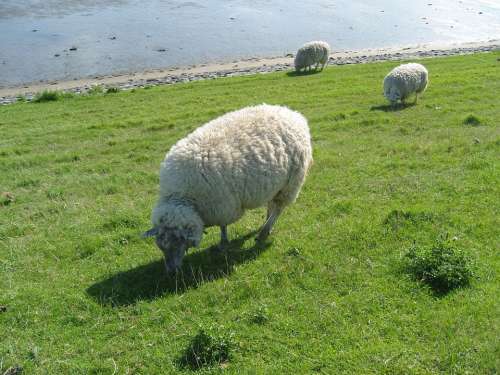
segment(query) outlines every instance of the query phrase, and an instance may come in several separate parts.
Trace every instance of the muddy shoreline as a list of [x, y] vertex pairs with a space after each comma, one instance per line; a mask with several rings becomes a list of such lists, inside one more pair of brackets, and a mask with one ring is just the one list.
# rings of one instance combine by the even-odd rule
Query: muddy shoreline
[[[13, 87], [0, 88], [0, 104], [10, 104], [16, 102], [20, 97], [30, 102], [37, 93], [47, 90], [78, 94], [84, 94], [95, 86], [102, 86], [103, 90], [111, 87], [121, 90], [129, 90], [143, 87], [173, 84], [227, 77], [267, 73], [293, 70], [293, 56], [289, 55], [285, 57], [263, 58], [255, 58], [219, 64], [204, 64], [183, 68], [161, 69], [137, 73], [78, 79], [70, 81], [36, 83], [36, 84]], [[405, 47], [394, 47], [356, 51], [334, 52], [330, 57], [328, 65], [340, 65], [427, 58], [448, 56], [500, 50], [500, 40], [492, 40], [484, 42], [444, 45], [424, 45]]]

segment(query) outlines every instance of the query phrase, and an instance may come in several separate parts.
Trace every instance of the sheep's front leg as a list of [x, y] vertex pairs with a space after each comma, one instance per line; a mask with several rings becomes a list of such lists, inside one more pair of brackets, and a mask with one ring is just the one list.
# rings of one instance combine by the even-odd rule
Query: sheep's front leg
[[418, 100], [418, 94], [416, 91], [415, 98], [415, 104], [417, 104]]

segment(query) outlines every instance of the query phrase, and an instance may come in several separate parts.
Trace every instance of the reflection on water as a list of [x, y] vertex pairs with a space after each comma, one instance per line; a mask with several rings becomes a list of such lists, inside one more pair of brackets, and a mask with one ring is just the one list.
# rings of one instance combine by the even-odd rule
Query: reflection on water
[[33, 0], [3, 0], [0, 3], [0, 19], [4, 19], [16, 17], [51, 17], [68, 15], [81, 12], [88, 12], [97, 9], [101, 9], [105, 7], [124, 5], [132, 3], [132, 0], [45, 0], [41, 1]]
[[66, 79], [217, 61], [225, 61], [252, 56], [276, 56], [295, 51], [297, 47], [308, 40], [323, 39], [331, 43], [334, 50], [347, 50], [436, 42], [484, 40], [500, 38], [500, 2], [491, 0], [431, 0], [407, 2], [392, 0], [348, 0], [307, 2], [290, 0], [207, 0], [203, 1], [139, 0], [0, 0], [0, 86], [4, 86], [44, 80]]

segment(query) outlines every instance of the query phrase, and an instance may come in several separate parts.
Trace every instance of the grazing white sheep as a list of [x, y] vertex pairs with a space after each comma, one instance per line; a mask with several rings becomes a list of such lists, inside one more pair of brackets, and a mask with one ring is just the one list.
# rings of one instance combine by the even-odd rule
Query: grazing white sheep
[[167, 154], [160, 168], [160, 189], [158, 202], [152, 213], [153, 228], [146, 232], [144, 236], [155, 236], [158, 247], [164, 252], [167, 272], [178, 269], [188, 248], [199, 245], [205, 227], [221, 226], [221, 246], [227, 243], [227, 225], [236, 222], [247, 210], [267, 205], [267, 219], [260, 231], [258, 239], [263, 240], [268, 236], [276, 220], [286, 206], [294, 202], [304, 182], [308, 169], [312, 162], [312, 150], [307, 120], [299, 113], [285, 107], [265, 104], [228, 113], [202, 126], [174, 145]]
[[313, 41], [305, 44], [298, 50], [294, 60], [295, 70], [299, 73], [303, 68], [305, 72], [307, 68], [309, 71], [314, 64], [316, 70], [321, 64], [321, 70], [323, 70], [329, 59], [331, 49], [328, 43], [321, 41]]
[[398, 66], [388, 73], [384, 80], [383, 87], [384, 85], [384, 95], [394, 106], [399, 99], [403, 103], [411, 94], [415, 93], [415, 103], [417, 102], [419, 93], [423, 92], [426, 88], [428, 84], [428, 71], [423, 65], [415, 63], [409, 63]]

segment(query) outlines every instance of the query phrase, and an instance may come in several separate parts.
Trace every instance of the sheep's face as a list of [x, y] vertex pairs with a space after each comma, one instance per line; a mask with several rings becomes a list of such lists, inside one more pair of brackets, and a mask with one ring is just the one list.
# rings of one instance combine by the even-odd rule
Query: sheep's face
[[181, 268], [184, 256], [187, 250], [196, 244], [190, 239], [190, 232], [185, 229], [160, 225], [159, 227], [156, 227], [143, 234], [146, 237], [150, 237], [154, 236], [157, 245], [164, 254], [164, 259], [167, 272], [175, 272]]
[[153, 211], [152, 220], [154, 227], [143, 234], [143, 237], [155, 237], [156, 243], [164, 254], [166, 268], [167, 272], [173, 272], [180, 269], [186, 251], [191, 247], [197, 247], [201, 240], [204, 226], [203, 222], [195, 210], [188, 202], [171, 198], [166, 200], [160, 200]]
[[400, 92], [397, 88], [393, 87], [391, 87], [387, 92], [386, 90], [385, 95], [391, 103], [392, 104], [394, 104], [403, 98]]
[[158, 246], [164, 254], [165, 265], [167, 272], [174, 272], [181, 268], [183, 259], [186, 252], [193, 245], [182, 229], [166, 227], [160, 226], [155, 239]]

